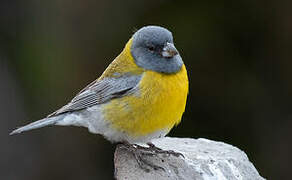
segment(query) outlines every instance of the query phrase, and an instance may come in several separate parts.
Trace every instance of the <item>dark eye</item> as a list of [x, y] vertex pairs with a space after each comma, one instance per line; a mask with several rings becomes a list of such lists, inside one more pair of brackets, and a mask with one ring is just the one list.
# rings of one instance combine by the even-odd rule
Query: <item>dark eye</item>
[[148, 46], [148, 50], [153, 51], [154, 51], [155, 48], [152, 46]]

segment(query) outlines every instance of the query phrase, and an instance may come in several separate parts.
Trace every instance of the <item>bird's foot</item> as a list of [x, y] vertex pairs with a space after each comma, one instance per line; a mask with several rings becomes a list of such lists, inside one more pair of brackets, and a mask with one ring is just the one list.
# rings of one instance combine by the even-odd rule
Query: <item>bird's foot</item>
[[153, 143], [148, 143], [146, 144], [150, 147], [146, 147], [139, 145], [135, 144], [131, 144], [126, 142], [127, 143], [123, 143], [124, 145], [123, 147], [125, 148], [133, 154], [137, 162], [140, 167], [141, 168], [147, 172], [151, 171], [150, 170], [149, 168], [151, 168], [155, 170], [165, 170], [163, 167], [159, 166], [156, 165], [148, 161], [144, 158], [142, 157], [149, 156], [156, 156], [159, 154], [164, 154], [169, 156], [172, 155], [176, 157], [183, 156], [181, 157], [185, 157], [181, 153], [170, 150], [164, 150], [155, 146]]
[[184, 159], [184, 155], [182, 153], [176, 152], [172, 150], [164, 150], [155, 146], [153, 143], [149, 142], [146, 144], [150, 147], [147, 149], [149, 149], [154, 152], [158, 154], [163, 154], [176, 156], [177, 157], [182, 156]]
[[156, 165], [142, 157], [145, 156], [155, 156], [155, 152], [151, 151], [150, 152], [148, 147], [144, 147], [136, 144], [123, 143], [124, 146], [121, 147], [125, 148], [133, 154], [140, 168], [146, 171], [147, 172], [151, 171], [150, 170], [149, 168], [156, 170], [160, 170], [159, 169], [164, 171], [165, 169], [163, 167], [159, 166]]

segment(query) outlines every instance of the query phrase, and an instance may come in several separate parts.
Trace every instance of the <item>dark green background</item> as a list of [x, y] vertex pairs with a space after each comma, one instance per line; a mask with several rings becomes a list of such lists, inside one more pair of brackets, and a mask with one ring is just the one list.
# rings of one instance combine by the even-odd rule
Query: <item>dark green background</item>
[[289, 179], [291, 166], [292, 104], [291, 62], [292, 6], [291, 1], [262, 0], [184, 1], [153, 0], [135, 1], [52, 0], [48, 1], [30, 0], [0, 0], [0, 113], [1, 117], [0, 134], [0, 179], [18, 180], [47, 179], [85, 179], [92, 180], [113, 178], [113, 156], [114, 146], [100, 136], [89, 134], [85, 128], [67, 127], [50, 127], [11, 137], [7, 134], [16, 127], [44, 117], [67, 102], [81, 89], [100, 75], [107, 66], [120, 52], [134, 31], [145, 25], [160, 25], [170, 29], [173, 33], [176, 45], [180, 52], [187, 67], [190, 81], [190, 90], [187, 107], [181, 124], [171, 132], [170, 136], [201, 138], [202, 137], [225, 142], [236, 146], [245, 151], [261, 175], [269, 179]]

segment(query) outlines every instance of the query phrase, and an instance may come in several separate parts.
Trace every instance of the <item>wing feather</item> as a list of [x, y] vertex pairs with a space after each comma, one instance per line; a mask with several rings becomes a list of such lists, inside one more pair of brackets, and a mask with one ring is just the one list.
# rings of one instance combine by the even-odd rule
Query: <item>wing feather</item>
[[127, 75], [116, 78], [104, 78], [100, 80], [96, 80], [91, 83], [85, 88], [78, 93], [69, 103], [53, 113], [48, 116], [49, 117], [55, 116], [63, 113], [75, 111], [87, 108], [96, 105], [104, 103], [114, 98], [118, 98], [123, 96], [127, 94], [133, 93], [138, 90], [137, 86], [141, 79], [142, 75]]

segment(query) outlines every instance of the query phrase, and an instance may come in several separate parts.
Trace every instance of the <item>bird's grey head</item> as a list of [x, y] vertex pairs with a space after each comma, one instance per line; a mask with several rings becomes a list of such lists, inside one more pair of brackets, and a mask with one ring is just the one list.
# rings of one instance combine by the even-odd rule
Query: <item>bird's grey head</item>
[[131, 48], [131, 52], [137, 65], [145, 69], [169, 74], [178, 72], [181, 68], [183, 64], [182, 58], [177, 50], [173, 44], [173, 40], [172, 33], [168, 30], [162, 27], [156, 26], [147, 26], [138, 30], [133, 36], [133, 40]]

